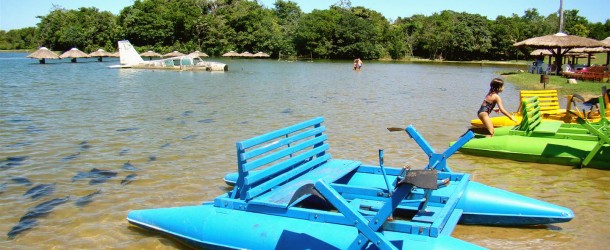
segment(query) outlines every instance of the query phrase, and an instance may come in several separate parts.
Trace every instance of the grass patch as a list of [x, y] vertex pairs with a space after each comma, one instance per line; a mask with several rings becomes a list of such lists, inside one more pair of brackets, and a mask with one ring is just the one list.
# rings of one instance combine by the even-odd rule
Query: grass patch
[[540, 89], [556, 89], [559, 95], [564, 96], [572, 94], [578, 94], [584, 97], [593, 97], [601, 95], [601, 90], [602, 86], [606, 86], [610, 89], [610, 83], [605, 82], [595, 82], [578, 80], [578, 84], [569, 84], [568, 79], [560, 76], [549, 75], [549, 83], [545, 85], [540, 82], [540, 74], [533, 74], [526, 72], [511, 71], [509, 72], [498, 72], [506, 81], [511, 83], [519, 89], [537, 90]]

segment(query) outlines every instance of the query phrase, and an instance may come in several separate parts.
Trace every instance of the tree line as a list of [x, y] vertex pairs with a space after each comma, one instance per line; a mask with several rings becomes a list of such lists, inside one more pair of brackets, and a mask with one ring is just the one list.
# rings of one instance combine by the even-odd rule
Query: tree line
[[[40, 20], [37, 26], [6, 31], [0, 30], [0, 49], [6, 50], [21, 49], [33, 49], [43, 46], [58, 51], [64, 51], [74, 47], [89, 52], [102, 48], [108, 51], [116, 51], [117, 40], [127, 39], [140, 50], [153, 50], [159, 52], [199, 50], [217, 56], [229, 51], [266, 52], [274, 57], [283, 56], [334, 59], [351, 59], [357, 57], [364, 59], [392, 58], [399, 59], [414, 57], [453, 60], [503, 60], [524, 58], [527, 51], [513, 47], [514, 43], [528, 38], [558, 33], [559, 17], [556, 12], [543, 17], [536, 9], [527, 9], [523, 15], [499, 16], [493, 21], [482, 15], [447, 10], [427, 16], [417, 15], [389, 20], [380, 13], [360, 6], [352, 7], [350, 0], [341, 0], [327, 9], [304, 13], [296, 2], [277, 0], [272, 7], [267, 8], [256, 1], [240, 0], [135, 0], [133, 5], [125, 7], [118, 15], [92, 7], [69, 10], [55, 5], [46, 16], [37, 16]], [[578, 10], [565, 10], [564, 15], [564, 33], [601, 40], [610, 36], [610, 21], [592, 23], [578, 14]]]

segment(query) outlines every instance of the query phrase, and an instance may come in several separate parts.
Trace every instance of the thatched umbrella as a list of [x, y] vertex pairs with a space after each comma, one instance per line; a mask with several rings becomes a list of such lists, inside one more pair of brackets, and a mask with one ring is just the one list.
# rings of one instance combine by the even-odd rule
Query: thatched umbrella
[[[578, 49], [574, 49], [564, 54], [564, 57], [569, 57], [572, 59], [568, 61], [571, 61], [573, 65], [578, 65], [579, 63], [579, 59], [582, 58], [588, 58], [588, 54], [583, 52], [575, 52], [575, 50], [578, 51]], [[592, 58], [594, 58], [593, 56]]]
[[587, 65], [590, 66], [591, 64], [592, 55], [593, 53], [597, 53], [610, 52], [610, 48], [600, 47], [595, 47], [593, 48], [576, 48], [571, 50], [571, 52], [578, 53], [582, 53], [587, 55], [588, 60]]
[[239, 55], [239, 56], [244, 57], [253, 57], [253, 54], [247, 51], [244, 52], [240, 54]]
[[60, 59], [59, 55], [58, 55], [54, 52], [49, 50], [45, 47], [40, 47], [38, 50], [28, 55], [27, 58], [32, 58], [39, 59], [39, 63], [41, 64], [45, 64], [45, 59]]
[[538, 56], [542, 55], [543, 56], [548, 56], [553, 54], [548, 50], [544, 49], [537, 49], [530, 52], [531, 57], [532, 56]]
[[149, 60], [152, 60], [152, 57], [162, 57], [162, 55], [158, 53], [151, 50], [147, 51], [139, 54], [141, 55], [139, 56], [148, 57], [149, 57]]
[[240, 56], [240, 54], [234, 51], [230, 51], [222, 55], [224, 57], [235, 57]]
[[103, 57], [110, 57], [112, 54], [100, 48], [96, 51], [89, 54], [90, 57], [98, 57], [98, 61], [101, 62]]
[[198, 51], [195, 51], [189, 54], [189, 56], [205, 57], [209, 57], [206, 53], [202, 52], [201, 52], [197, 50]]
[[270, 55], [266, 53], [262, 52], [256, 52], [258, 53], [254, 54], [254, 57], [270, 57]]
[[165, 57], [176, 57], [183, 56], [186, 54], [176, 51], [175, 51], [162, 55]]
[[513, 44], [513, 46], [520, 47], [531, 47], [535, 48], [546, 49], [550, 51], [556, 59], [556, 73], [559, 74], [561, 64], [563, 55], [568, 52], [573, 48], [586, 47], [602, 47], [606, 45], [594, 39], [571, 35], [568, 35], [564, 33], [557, 33], [553, 35], [549, 35], [527, 39], [523, 41]]
[[76, 48], [73, 48], [69, 50], [60, 55], [59, 57], [63, 59], [64, 58], [71, 58], [71, 62], [74, 63], [78, 62], [75, 60], [78, 58], [89, 58], [90, 56]]
[[552, 62], [552, 55], [553, 55], [549, 50], [543, 49], [536, 49], [531, 52], [530, 53], [531, 56], [538, 57], [544, 57], [548, 56], [549, 58], [549, 64], [553, 63]]
[[118, 51], [110, 54], [110, 57], [114, 57], [119, 58], [120, 56], [120, 52]]
[[[600, 41], [605, 44], [607, 48], [610, 48], [610, 37], [608, 37], [602, 40]], [[607, 51], [606, 64], [607, 66], [610, 65], [610, 51]]]

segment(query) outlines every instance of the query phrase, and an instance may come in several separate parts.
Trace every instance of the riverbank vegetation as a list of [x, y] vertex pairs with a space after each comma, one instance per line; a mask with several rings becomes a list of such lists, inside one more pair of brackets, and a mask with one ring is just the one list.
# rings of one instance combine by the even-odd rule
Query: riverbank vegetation
[[[460, 61], [477, 60], [524, 60], [531, 51], [512, 47], [514, 43], [528, 38], [556, 33], [560, 24], [557, 12], [544, 16], [535, 9], [527, 9], [522, 15], [498, 16], [493, 20], [481, 15], [446, 10], [429, 16], [417, 15], [389, 20], [378, 12], [359, 6], [352, 6], [350, 0], [341, 0], [327, 9], [304, 13], [296, 2], [279, 0], [272, 6], [263, 6], [256, 1], [234, 0], [135, 0], [131, 6], [127, 6], [117, 15], [91, 7], [68, 10], [56, 5], [47, 15], [38, 17], [40, 21], [37, 26], [7, 31], [0, 31], [0, 49], [33, 49], [44, 46], [57, 51], [64, 51], [74, 47], [89, 52], [102, 48], [108, 51], [116, 51], [116, 41], [127, 39], [139, 49], [166, 52], [177, 50], [184, 52], [198, 50], [217, 56], [231, 50], [255, 52], [263, 51], [275, 57], [295, 57], [337, 59], [352, 59], [356, 57], [369, 60], [383, 58], [407, 60], [411, 58]], [[564, 10], [564, 25], [566, 33], [600, 40], [610, 36], [610, 20], [594, 23], [579, 15], [578, 10]]]

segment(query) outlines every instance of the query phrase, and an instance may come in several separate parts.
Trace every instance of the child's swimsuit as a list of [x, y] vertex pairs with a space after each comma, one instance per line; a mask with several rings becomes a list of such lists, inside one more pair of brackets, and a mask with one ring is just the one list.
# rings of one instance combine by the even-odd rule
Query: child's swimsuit
[[485, 105], [482, 105], [478, 111], [477, 114], [481, 113], [482, 112], [487, 112], [489, 115], [494, 108], [495, 106], [495, 103], [490, 103], [485, 100], [484, 101]]

